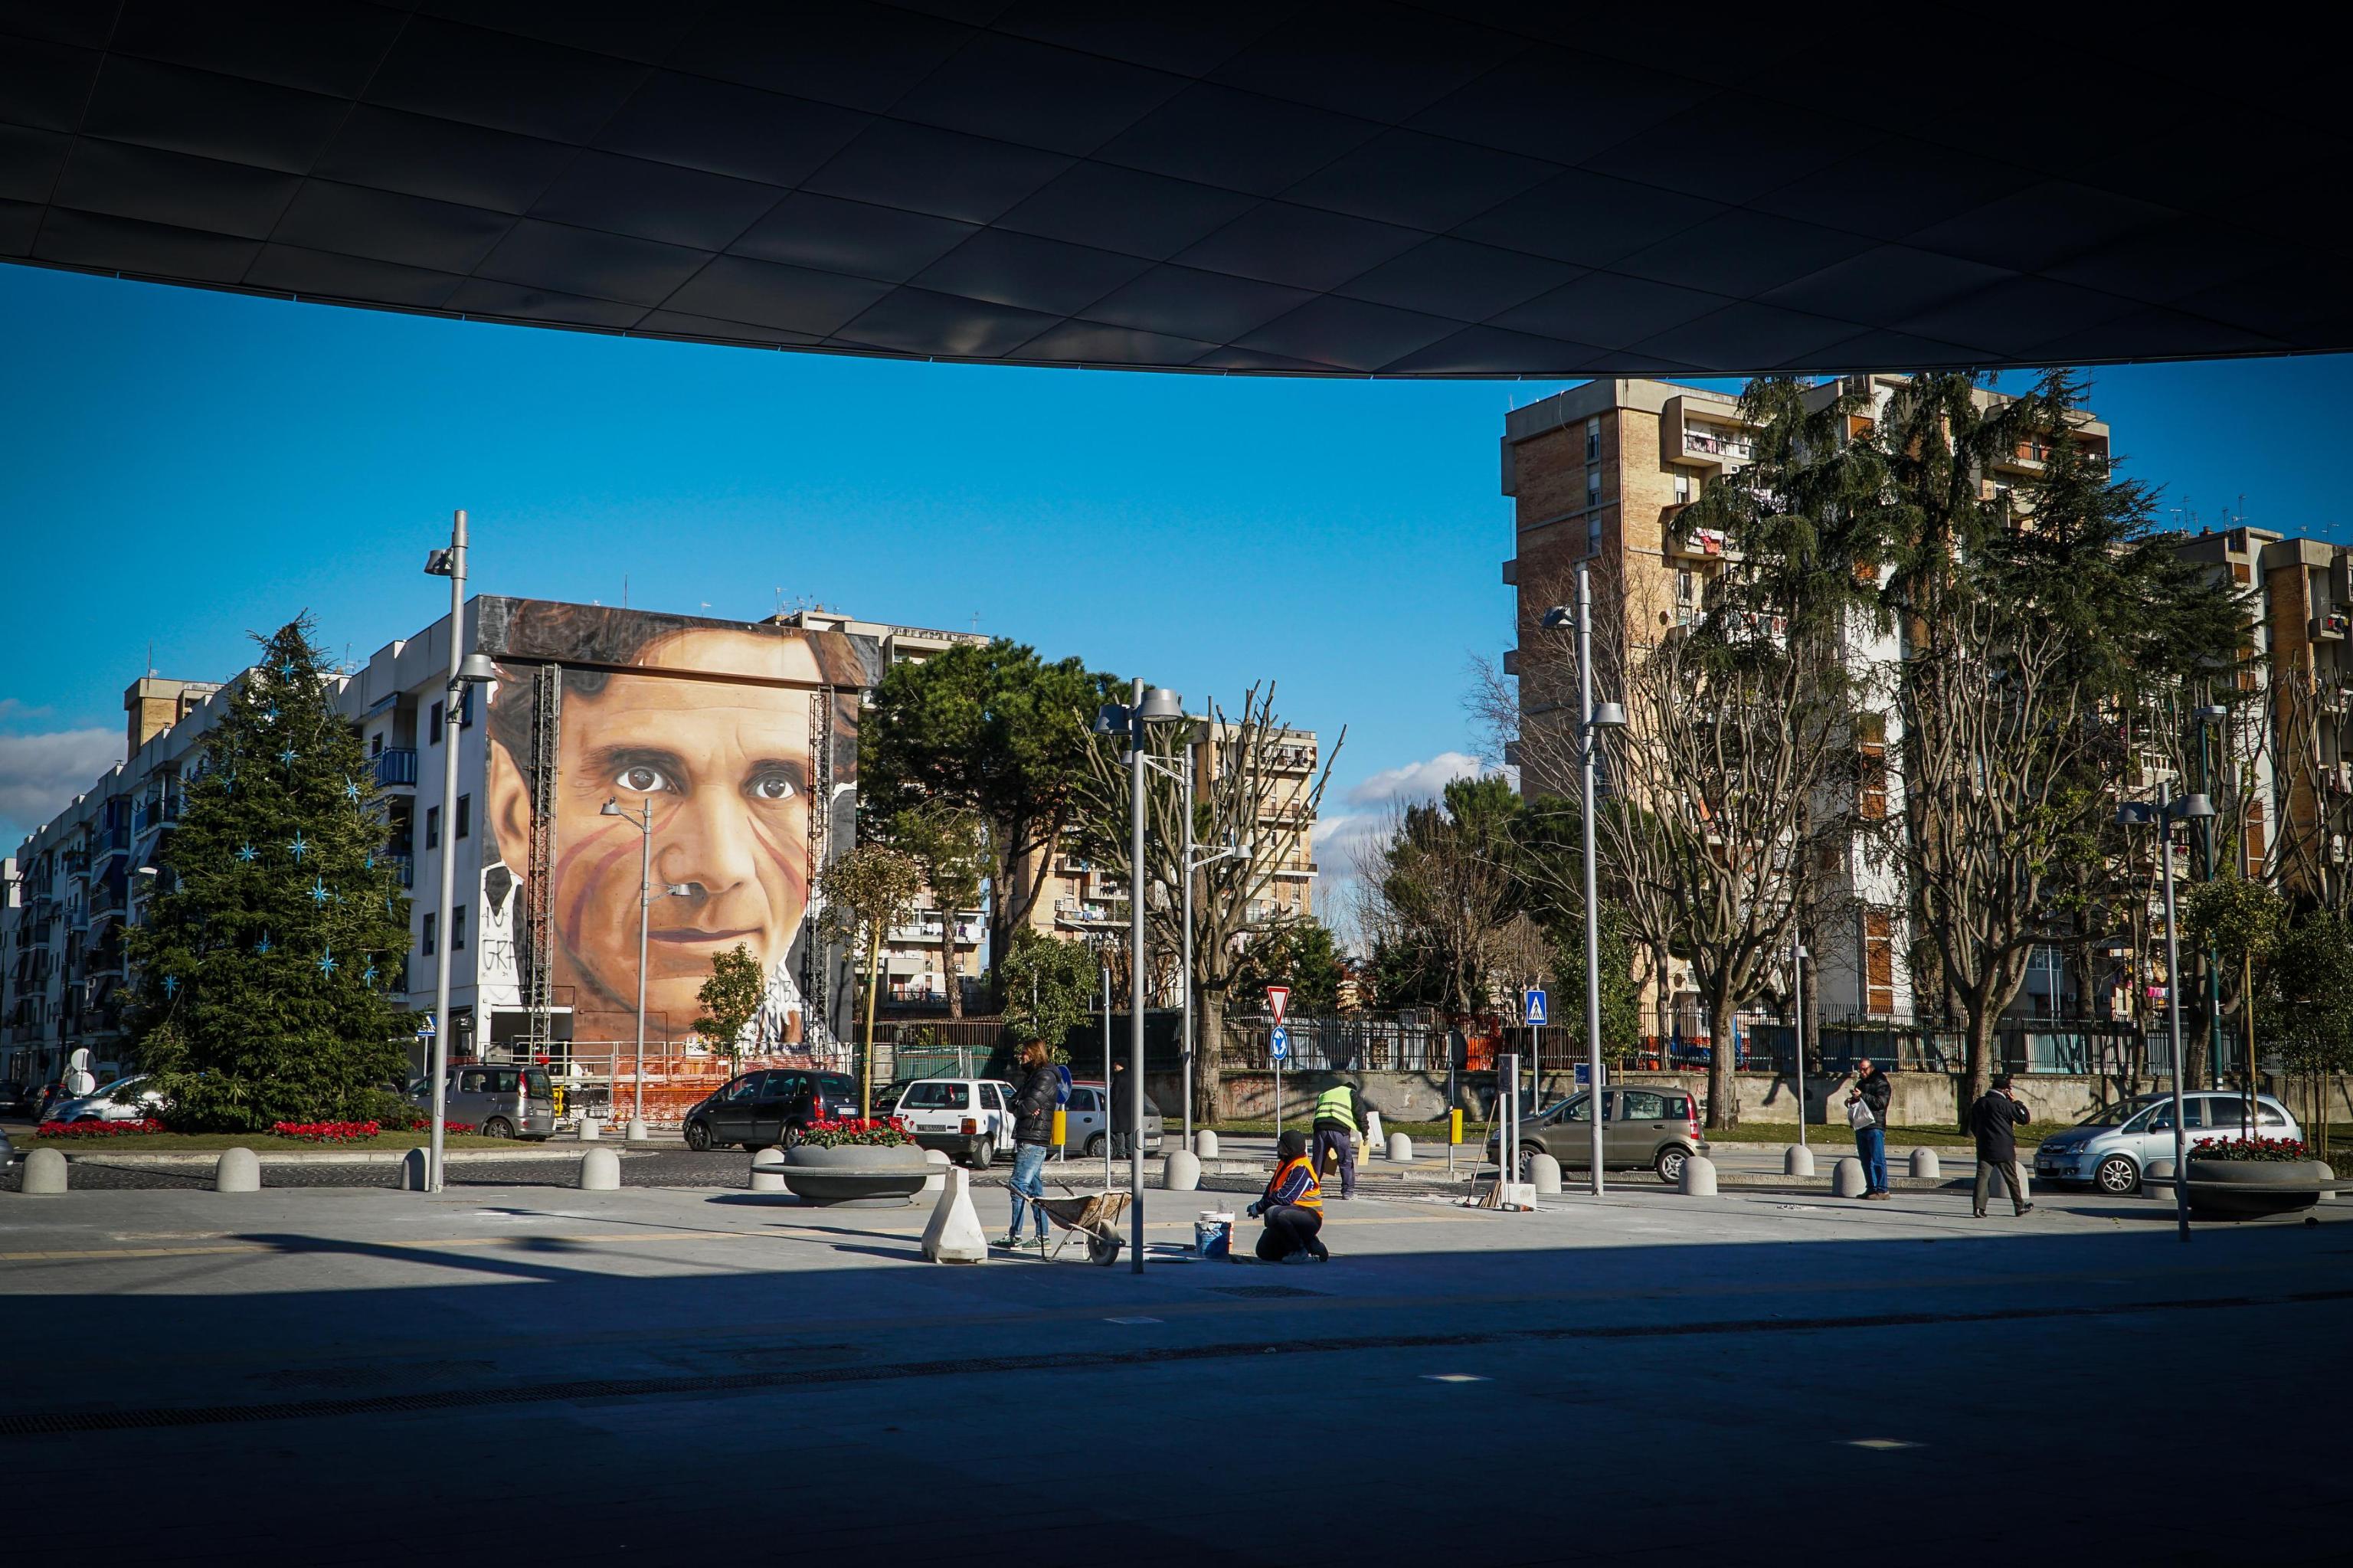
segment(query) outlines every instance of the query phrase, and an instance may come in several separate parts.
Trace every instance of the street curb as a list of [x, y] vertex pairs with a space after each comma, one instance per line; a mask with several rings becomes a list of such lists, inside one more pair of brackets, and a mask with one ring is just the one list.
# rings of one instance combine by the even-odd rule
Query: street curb
[[[93, 1150], [64, 1152], [68, 1162], [133, 1170], [212, 1169], [225, 1150], [138, 1154]], [[348, 1150], [327, 1149], [315, 1150], [255, 1151], [263, 1166], [324, 1164], [362, 1165], [398, 1165], [412, 1150]], [[540, 1149], [445, 1150], [444, 1159], [449, 1164], [522, 1161], [575, 1162], [582, 1157], [575, 1149]], [[607, 1147], [594, 1143], [581, 1148]]]

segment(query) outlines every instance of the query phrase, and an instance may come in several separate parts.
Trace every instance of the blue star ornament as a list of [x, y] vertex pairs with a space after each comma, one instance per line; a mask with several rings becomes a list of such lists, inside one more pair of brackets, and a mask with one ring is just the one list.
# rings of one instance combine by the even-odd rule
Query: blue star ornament
[[266, 955], [272, 951], [273, 946], [269, 935], [265, 931], [257, 945], [256, 950], [258, 954]]
[[297, 750], [290, 746], [281, 751], [279, 755], [279, 759], [282, 764], [290, 768], [298, 758], [300, 754]]
[[314, 904], [322, 905], [329, 901], [332, 895], [324, 884], [322, 876], [314, 876], [314, 883], [309, 894]]
[[252, 863], [257, 859], [257, 853], [255, 848], [249, 842], [241, 845], [235, 857], [241, 863]]
[[332, 976], [337, 968], [337, 962], [330, 950], [323, 951], [317, 962], [317, 967], [322, 975]]
[[343, 788], [343, 792], [347, 800], [356, 802], [361, 800], [363, 792], [362, 788], [358, 782], [347, 777]]
[[290, 660], [280, 664], [278, 673], [283, 678], [290, 680], [293, 678], [297, 672], [297, 665]]
[[162, 987], [167, 998], [174, 996], [180, 984], [176, 976], [167, 974], [163, 978]]
[[364, 984], [373, 986], [377, 980], [378, 972], [375, 965], [371, 962], [364, 969], [362, 977]]
[[294, 859], [299, 864], [310, 847], [311, 847], [299, 830], [288, 847]]

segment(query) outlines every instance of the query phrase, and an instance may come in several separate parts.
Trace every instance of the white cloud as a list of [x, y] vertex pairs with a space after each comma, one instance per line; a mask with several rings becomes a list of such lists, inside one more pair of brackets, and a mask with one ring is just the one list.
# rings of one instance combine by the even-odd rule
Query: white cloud
[[[33, 734], [0, 735], [0, 853], [13, 853], [24, 835], [68, 804], [122, 758], [123, 736], [120, 729], [95, 726]], [[28, 711], [12, 702], [5, 714], [11, 717]]]
[[1487, 770], [1480, 758], [1463, 752], [1447, 751], [1427, 759], [1377, 772], [1348, 791], [1345, 801], [1351, 808], [1372, 809], [1416, 804], [1438, 799], [1447, 784], [1461, 779], [1475, 777]]

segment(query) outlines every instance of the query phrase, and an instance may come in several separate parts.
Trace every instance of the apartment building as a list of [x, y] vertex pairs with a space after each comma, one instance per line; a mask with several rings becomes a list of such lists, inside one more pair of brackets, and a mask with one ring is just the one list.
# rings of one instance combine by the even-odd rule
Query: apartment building
[[[691, 1033], [712, 952], [743, 944], [761, 958], [769, 985], [748, 1046], [776, 1054], [828, 1055], [847, 1029], [843, 959], [821, 936], [808, 887], [854, 832], [856, 710], [886, 657], [881, 639], [857, 632], [483, 596], [466, 604], [461, 651], [490, 655], [500, 678], [459, 701], [458, 788], [445, 796], [443, 752], [451, 624], [448, 616], [334, 677], [333, 704], [362, 736], [385, 837], [410, 895], [411, 951], [396, 987], [411, 1010], [431, 1008], [438, 965], [450, 967], [450, 1042], [460, 1053], [528, 1049], [561, 1056], [570, 1044], [632, 1037], [638, 981], [639, 828], [601, 807], [651, 810], [653, 884], [646, 989], [649, 1036], [679, 1040]], [[82, 1045], [101, 1067], [125, 1059], [124, 1014], [132, 983], [121, 940], [169, 854], [183, 793], [233, 685], [148, 677], [126, 692], [131, 754], [23, 842], [10, 887], [18, 903], [0, 1012], [10, 1073], [46, 1079]], [[438, 928], [439, 860], [448, 833], [457, 873], [447, 930]]]
[[[1267, 886], [1250, 910], [1250, 919], [1275, 922], [1306, 919], [1314, 916], [1314, 884], [1318, 873], [1311, 847], [1314, 820], [1313, 789], [1320, 760], [1317, 731], [1286, 728], [1270, 736], [1266, 789], [1259, 805], [1256, 833], [1273, 871]], [[1082, 938], [1124, 929], [1129, 917], [1125, 885], [1115, 874], [1067, 847], [1056, 854], [1030, 916], [1030, 927], [1043, 934]], [[1195, 717], [1187, 753], [1197, 791], [1204, 795], [1240, 760], [1238, 726]]]
[[[909, 920], [887, 933], [881, 957], [885, 1001], [899, 1007], [946, 1007], [950, 986], [959, 987], [963, 1005], [973, 1009], [980, 1005], [982, 976], [986, 966], [986, 913], [978, 907], [948, 910], [928, 887]], [[986, 646], [991, 639], [976, 632], [920, 628], [866, 620], [819, 607], [782, 613], [771, 619], [778, 626], [843, 632], [872, 643], [884, 667], [923, 662], [954, 646]]]
[[[1656, 380], [1619, 378], [1590, 382], [1509, 412], [1501, 445], [1501, 491], [1514, 503], [1514, 552], [1503, 565], [1503, 582], [1515, 589], [1518, 646], [1504, 655], [1504, 669], [1518, 680], [1524, 789], [1570, 793], [1576, 780], [1553, 775], [1568, 757], [1577, 705], [1577, 672], [1563, 638], [1539, 632], [1547, 610], [1574, 603], [1577, 568], [1589, 572], [1597, 613], [1618, 615], [1629, 658], [1704, 619], [1728, 563], [1726, 540], [1711, 529], [1676, 528], [1675, 518], [1714, 479], [1736, 475], [1753, 461], [1755, 430], [1734, 395]], [[1907, 891], [1890, 856], [1873, 854], [1861, 832], [1842, 846], [1826, 847], [1810, 948], [1820, 1005], [1852, 1017], [1903, 1015], [1914, 1006], [1908, 967]], [[1866, 714], [1857, 726], [1855, 780], [1824, 806], [1868, 821], [1902, 811], [1903, 784], [1886, 762], [1901, 736], [1895, 714]], [[1856, 397], [1839, 439], [1856, 440], [1883, 418], [1908, 378], [1874, 374], [1824, 380], [1807, 394], [1818, 410], [1843, 394]], [[1858, 613], [1840, 630], [1844, 659], [1859, 673], [1891, 671], [1904, 655], [1904, 629], [1883, 629]], [[1695, 1017], [1698, 1002], [1687, 969], [1670, 959], [1648, 980], [1648, 1011], [1662, 1035]], [[1989, 500], [2040, 471], [2050, 455], [2046, 440], [2037, 438], [1994, 460], [1978, 478]], [[2060, 1002], [2056, 967], [2038, 966], [2021, 1006]], [[2109, 428], [2088, 414], [2071, 422], [2069, 435], [2105, 456]]]

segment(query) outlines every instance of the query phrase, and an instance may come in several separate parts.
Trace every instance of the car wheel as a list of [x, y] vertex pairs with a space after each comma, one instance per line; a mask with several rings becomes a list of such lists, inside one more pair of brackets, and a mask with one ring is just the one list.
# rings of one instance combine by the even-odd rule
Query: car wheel
[[2122, 1196], [2131, 1195], [2140, 1189], [2140, 1177], [2138, 1170], [2131, 1160], [2120, 1155], [2113, 1155], [2101, 1160], [2097, 1168], [2094, 1181], [2100, 1191], [2110, 1195]]
[[1671, 1185], [1679, 1185], [1689, 1152], [1680, 1147], [1671, 1146], [1659, 1150], [1654, 1160], [1654, 1168], [1662, 1181]]
[[1106, 1145], [1105, 1135], [1099, 1133], [1091, 1137], [1087, 1141], [1084, 1148], [1084, 1156], [1090, 1159], [1101, 1158], [1103, 1154]]
[[483, 1136], [494, 1139], [512, 1139], [514, 1135], [513, 1124], [502, 1118], [491, 1118], [484, 1123], [481, 1129]]
[[706, 1123], [697, 1120], [690, 1120], [687, 1124], [684, 1132], [685, 1142], [690, 1150], [698, 1152], [708, 1151], [712, 1143], [710, 1128]]
[[969, 1161], [972, 1169], [977, 1171], [989, 1169], [993, 1160], [994, 1150], [992, 1142], [985, 1140], [976, 1145], [970, 1152]]

